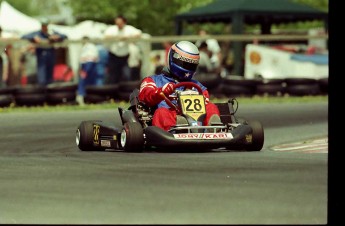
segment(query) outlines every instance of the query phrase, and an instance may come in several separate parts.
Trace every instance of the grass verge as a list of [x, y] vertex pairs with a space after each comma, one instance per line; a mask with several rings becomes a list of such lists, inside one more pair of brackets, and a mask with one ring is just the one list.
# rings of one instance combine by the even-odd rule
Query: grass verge
[[[40, 112], [45, 111], [49, 112], [56, 111], [71, 111], [75, 110], [110, 109], [115, 109], [118, 107], [128, 108], [129, 103], [125, 101], [116, 102], [112, 100], [108, 102], [99, 104], [87, 104], [83, 106], [75, 105], [58, 105], [52, 106], [48, 105], [38, 106], [32, 106], [28, 107], [26, 106], [16, 106], [12, 104], [8, 107], [0, 108], [0, 113], [25, 112]], [[288, 96], [275, 97], [267, 96], [240, 97], [235, 98], [241, 104], [254, 104], [261, 103], [259, 104], [280, 103], [301, 103], [324, 102], [328, 102], [328, 95], [321, 95], [319, 96], [304, 96], [300, 97]], [[230, 98], [215, 98], [211, 97], [211, 102], [225, 102]]]

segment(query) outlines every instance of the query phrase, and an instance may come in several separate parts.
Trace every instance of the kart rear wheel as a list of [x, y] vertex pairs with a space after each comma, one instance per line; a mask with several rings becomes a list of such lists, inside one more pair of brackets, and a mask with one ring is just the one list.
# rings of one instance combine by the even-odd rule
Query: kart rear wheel
[[252, 135], [252, 143], [248, 146], [245, 149], [248, 151], [259, 151], [262, 149], [264, 142], [264, 132], [262, 124], [258, 121], [254, 121], [248, 121], [248, 125], [251, 126], [252, 130], [253, 130]]
[[93, 146], [94, 132], [94, 123], [97, 122], [102, 122], [100, 121], [82, 121], [79, 126], [76, 132], [76, 143], [80, 150], [83, 151], [97, 151], [106, 150], [103, 148], [99, 147], [95, 147]]
[[143, 130], [142, 125], [138, 122], [129, 122], [125, 123], [122, 131], [121, 134], [120, 144], [126, 152], [141, 152], [143, 148], [144, 142]]

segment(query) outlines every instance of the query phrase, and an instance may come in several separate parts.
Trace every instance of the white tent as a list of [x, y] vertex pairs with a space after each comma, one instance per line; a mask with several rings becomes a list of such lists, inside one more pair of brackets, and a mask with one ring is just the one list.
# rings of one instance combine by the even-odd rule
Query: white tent
[[[11, 34], [12, 37], [20, 37], [25, 34], [39, 30], [41, 27], [40, 21], [24, 14], [13, 7], [8, 3], [6, 1], [2, 1], [0, 7], [0, 25], [4, 33]], [[109, 26], [103, 23], [87, 20], [73, 26], [68, 26], [52, 24], [49, 25], [49, 29], [65, 34], [68, 38], [68, 40], [81, 40], [85, 35], [92, 39], [102, 39], [104, 30]], [[68, 63], [71, 67], [75, 75], [77, 75], [79, 67], [79, 56], [82, 44], [80, 43], [69, 43], [68, 46]], [[148, 74], [149, 70], [149, 57], [143, 57], [142, 74]], [[150, 43], [140, 41], [139, 44], [142, 50], [147, 54], [149, 54], [151, 47]], [[147, 34], [143, 34], [143, 38], [148, 38], [151, 36]]]
[[[3, 31], [5, 31], [8, 33], [12, 33], [19, 37], [24, 34], [31, 32], [36, 31], [40, 29], [40, 21], [32, 17], [26, 15], [19, 11], [13, 7], [8, 3], [6, 1], [2, 1], [0, 7], [0, 25]], [[106, 29], [107, 25], [103, 23], [96, 22], [88, 20], [89, 21], [84, 21], [74, 26], [67, 26], [51, 24], [50, 28], [59, 32], [66, 34], [70, 40], [76, 40], [80, 39], [84, 36], [88, 36], [91, 38], [102, 38], [102, 32]]]
[[[25, 14], [19, 11], [13, 7], [8, 3], [6, 1], [2, 1], [0, 7], [0, 25], [2, 29], [5, 36], [10, 37], [15, 37], [20, 38], [22, 35], [39, 30], [41, 27], [40, 21]], [[108, 25], [92, 21], [85, 21], [73, 26], [67, 26], [50, 24], [48, 28], [64, 34], [68, 37], [69, 40], [80, 40], [83, 36], [87, 36], [91, 38], [102, 38], [102, 34]], [[68, 45], [69, 52], [68, 59], [69, 57], [68, 63], [72, 68], [75, 74], [77, 73], [79, 65], [79, 54], [81, 47], [81, 43], [72, 43]]]
[[28, 16], [24, 14], [17, 10], [8, 3], [6, 1], [2, 1], [0, 7], [0, 25], [2, 29], [8, 33], [12, 33], [16, 36], [20, 36], [26, 33], [34, 31], [40, 29], [40, 23], [38, 20]]

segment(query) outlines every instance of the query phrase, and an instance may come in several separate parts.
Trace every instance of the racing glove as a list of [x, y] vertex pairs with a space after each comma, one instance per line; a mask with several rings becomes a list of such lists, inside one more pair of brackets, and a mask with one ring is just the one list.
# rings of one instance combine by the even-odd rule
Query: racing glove
[[170, 82], [166, 84], [161, 88], [161, 90], [166, 96], [168, 96], [173, 93], [174, 89], [174, 83]]

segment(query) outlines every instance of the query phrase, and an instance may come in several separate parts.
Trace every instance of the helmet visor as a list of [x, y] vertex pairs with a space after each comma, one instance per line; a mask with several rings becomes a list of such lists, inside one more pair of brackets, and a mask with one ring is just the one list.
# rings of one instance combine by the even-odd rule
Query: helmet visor
[[181, 60], [181, 57], [177, 57], [180, 56], [176, 53], [175, 53], [172, 58], [173, 63], [174, 63], [179, 66], [183, 68], [184, 69], [191, 71], [196, 71], [198, 64], [199, 63], [194, 63]]

